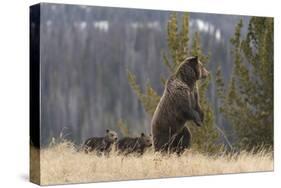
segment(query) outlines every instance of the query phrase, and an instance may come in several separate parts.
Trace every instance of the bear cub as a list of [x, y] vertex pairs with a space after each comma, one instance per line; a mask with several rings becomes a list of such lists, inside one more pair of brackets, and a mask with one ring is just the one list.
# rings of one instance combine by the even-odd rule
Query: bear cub
[[86, 140], [83, 146], [86, 153], [96, 151], [98, 155], [99, 154], [108, 154], [111, 150], [113, 145], [117, 142], [118, 136], [116, 132], [111, 130], [107, 129], [104, 137], [93, 137]]
[[127, 155], [131, 153], [137, 153], [141, 155], [145, 152], [146, 149], [152, 146], [152, 142], [151, 135], [146, 135], [143, 133], [141, 133], [140, 137], [134, 137], [136, 138], [130, 137], [125, 137], [119, 140], [116, 145], [117, 147], [118, 152], [123, 154]]

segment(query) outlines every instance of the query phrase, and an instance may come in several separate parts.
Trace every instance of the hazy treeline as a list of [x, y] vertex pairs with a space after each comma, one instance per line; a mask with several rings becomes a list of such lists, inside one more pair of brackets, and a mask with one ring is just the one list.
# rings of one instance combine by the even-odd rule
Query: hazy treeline
[[[119, 120], [124, 120], [132, 132], [150, 131], [150, 120], [137, 98], [130, 87], [127, 77], [127, 69], [133, 72], [142, 88], [148, 81], [160, 95], [164, 89], [159, 77], [168, 77], [168, 72], [162, 64], [162, 54], [167, 51], [166, 35], [166, 26], [171, 12], [164, 11], [128, 9], [82, 6], [42, 4], [41, 11], [41, 103], [42, 107], [41, 116], [41, 141], [43, 145], [49, 143], [52, 137], [59, 137], [61, 133], [67, 138], [79, 144], [88, 137], [95, 135], [102, 135], [107, 127], [119, 131], [116, 125]], [[228, 80], [232, 67], [230, 38], [233, 34], [237, 21], [241, 18], [247, 23], [248, 17], [208, 14], [190, 13], [190, 38], [196, 30], [200, 32], [202, 49], [206, 54], [210, 53], [210, 61], [208, 69], [215, 75], [217, 65], [221, 65], [223, 79]], [[215, 82], [213, 78], [208, 91], [209, 102], [216, 108], [217, 104]], [[222, 121], [218, 111], [215, 111], [219, 126], [227, 125]]]

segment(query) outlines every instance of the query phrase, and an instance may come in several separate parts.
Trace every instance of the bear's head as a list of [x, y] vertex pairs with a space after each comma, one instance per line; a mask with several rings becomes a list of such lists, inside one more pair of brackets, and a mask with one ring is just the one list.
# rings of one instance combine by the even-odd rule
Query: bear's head
[[150, 135], [146, 135], [143, 133], [141, 133], [141, 137], [140, 137], [142, 140], [145, 146], [148, 147], [152, 146], [152, 137], [150, 133]]
[[179, 66], [176, 72], [176, 77], [180, 79], [184, 82], [188, 84], [188, 85], [193, 84], [198, 80], [208, 78], [206, 77], [210, 74], [209, 73], [203, 65], [201, 61], [199, 60], [197, 56], [193, 57], [190, 57], [185, 59]]
[[112, 143], [117, 141], [118, 137], [117, 133], [114, 131], [107, 129], [106, 132], [106, 136], [105, 134], [106, 141], [111, 142]]

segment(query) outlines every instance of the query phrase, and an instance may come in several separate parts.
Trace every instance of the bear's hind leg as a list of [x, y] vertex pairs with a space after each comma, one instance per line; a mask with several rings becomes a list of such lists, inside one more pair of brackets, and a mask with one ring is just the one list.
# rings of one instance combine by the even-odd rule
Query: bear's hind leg
[[190, 147], [191, 143], [191, 134], [188, 128], [186, 127], [184, 127], [175, 137], [173, 141], [170, 145], [169, 150], [178, 154], [179, 155], [181, 155], [184, 151], [186, 149]]
[[169, 140], [166, 140], [164, 136], [162, 138], [161, 136], [157, 137], [155, 136], [153, 139], [154, 150], [157, 152], [164, 152], [164, 153], [168, 152], [168, 148]]

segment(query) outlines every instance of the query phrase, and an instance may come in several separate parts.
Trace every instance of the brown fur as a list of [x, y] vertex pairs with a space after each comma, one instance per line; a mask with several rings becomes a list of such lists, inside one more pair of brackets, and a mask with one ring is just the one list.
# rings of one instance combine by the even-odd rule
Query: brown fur
[[133, 138], [131, 137], [125, 137], [121, 139], [117, 142], [117, 149], [119, 153], [122, 153], [126, 155], [132, 153], [137, 153], [141, 155], [144, 153], [145, 149], [152, 146], [152, 142], [151, 135], [148, 136], [143, 133], [142, 133], [140, 137]]
[[202, 111], [200, 106], [199, 101], [198, 89], [196, 85], [196, 81], [203, 78], [207, 78], [208, 72], [203, 66], [197, 57], [191, 57], [186, 59], [179, 67], [175, 74], [168, 79], [166, 83], [164, 92], [158, 105], [154, 113], [152, 120], [151, 126], [152, 128], [153, 144], [156, 151], [173, 152], [182, 153], [184, 149], [190, 146], [191, 135], [187, 127], [184, 126], [186, 121], [190, 120], [194, 122], [197, 126], [202, 126], [204, 115]]
[[106, 131], [106, 135], [103, 137], [93, 137], [86, 140], [83, 147], [86, 153], [96, 151], [98, 155], [99, 154], [103, 154], [102, 153], [106, 154], [110, 152], [112, 148], [112, 145], [117, 141], [118, 137], [116, 132], [107, 129]]

